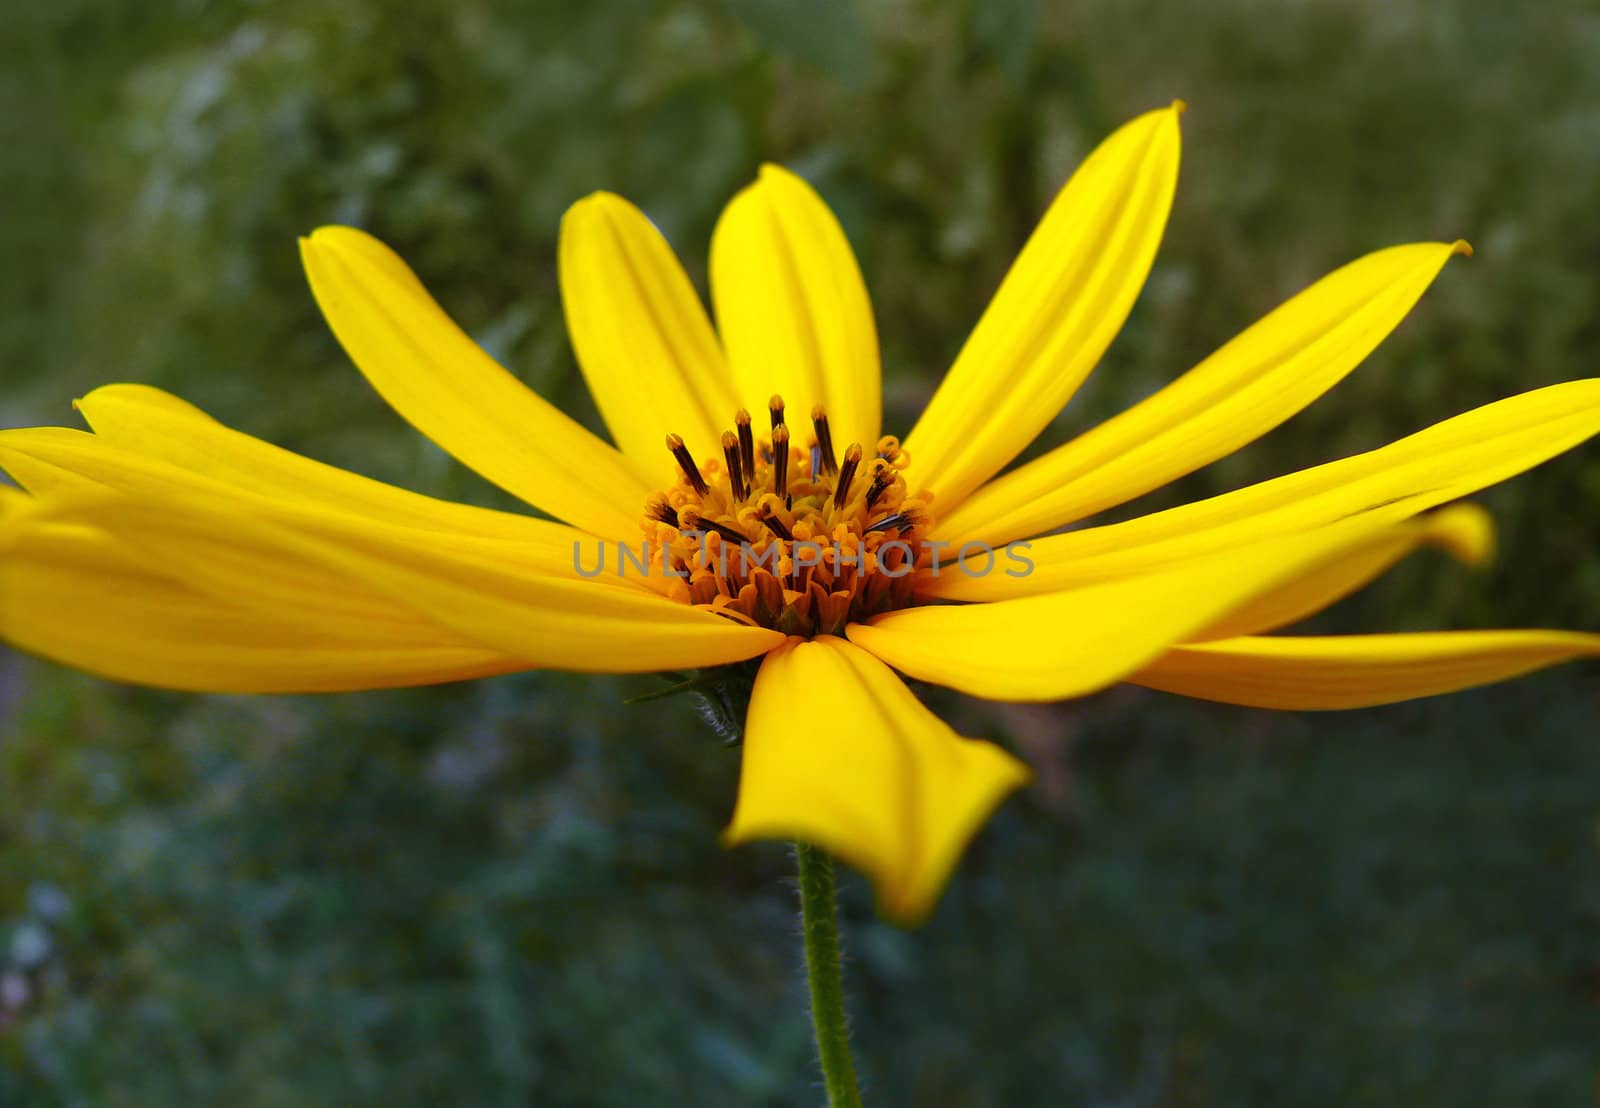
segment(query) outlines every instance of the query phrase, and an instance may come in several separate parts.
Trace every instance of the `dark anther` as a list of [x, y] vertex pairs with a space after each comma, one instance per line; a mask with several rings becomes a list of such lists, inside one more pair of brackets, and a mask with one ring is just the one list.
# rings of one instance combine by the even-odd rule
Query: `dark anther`
[[833, 496], [833, 502], [836, 508], [841, 508], [847, 500], [850, 488], [863, 455], [862, 447], [858, 444], [852, 444], [846, 451]]
[[896, 513], [868, 525], [866, 529], [869, 532], [873, 531], [895, 529], [903, 531], [914, 525], [914, 519], [902, 513]]
[[865, 505], [869, 512], [893, 482], [893, 471], [888, 465], [882, 465], [875, 469], [865, 499]]
[[812, 418], [824, 473], [831, 476], [838, 473], [838, 466], [831, 439], [831, 433], [825, 411], [820, 404], [812, 408]]
[[741, 502], [745, 500], [748, 494], [748, 489], [741, 459], [738, 438], [731, 432], [724, 431], [721, 440], [730, 483], [730, 488], [735, 499]]
[[702, 517], [695, 520], [695, 526], [689, 529], [709, 534], [713, 533], [717, 534], [727, 541], [742, 544], [749, 541], [746, 536], [729, 526], [715, 521], [707, 520]]
[[647, 509], [647, 513], [651, 518], [676, 528], [679, 526], [679, 518], [675, 509], [664, 498], [652, 502]]
[[676, 434], [669, 434], [666, 439], [667, 447], [677, 461], [685, 476], [698, 494], [704, 497], [709, 490], [682, 438]]
[[790, 454], [789, 447], [790, 432], [786, 426], [780, 424], [774, 428], [772, 436], [774, 456], [773, 461], [773, 492], [780, 496], [787, 496], [787, 472]]
[[774, 430], [784, 425], [784, 415], [785, 407], [781, 395], [775, 394], [769, 399], [769, 410], [772, 426]]
[[739, 439], [740, 454], [746, 482], [753, 482], [756, 470], [756, 466], [753, 433], [751, 426], [751, 417], [747, 409], [741, 407], [736, 414], [736, 427]]
[[780, 519], [769, 513], [764, 513], [761, 518], [763, 524], [775, 535], [782, 540], [793, 541], [793, 535]]
[[811, 446], [810, 463], [810, 479], [815, 482], [821, 474], [822, 468], [822, 459], [821, 448], [817, 445]]

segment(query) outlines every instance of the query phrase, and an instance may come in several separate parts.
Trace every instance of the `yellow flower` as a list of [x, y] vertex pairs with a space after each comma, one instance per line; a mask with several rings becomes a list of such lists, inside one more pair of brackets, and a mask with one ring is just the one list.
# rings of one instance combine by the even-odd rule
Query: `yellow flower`
[[[739, 796], [726, 841], [792, 837], [821, 845], [872, 876], [883, 913], [907, 923], [926, 915], [968, 839], [1027, 770], [995, 745], [960, 737], [922, 706], [894, 671], [987, 698], [1037, 701], [1079, 696], [1121, 681], [1240, 705], [1316, 709], [1380, 704], [1487, 683], [1600, 650], [1600, 635], [1535, 630], [1308, 637], [1269, 635], [1357, 589], [1420, 544], [1440, 544], [1470, 562], [1486, 556], [1491, 529], [1479, 510], [1449, 503], [1545, 460], [1600, 431], [1600, 379], [1557, 385], [1484, 406], [1375, 451], [1130, 521], [1048, 534], [1196, 470], [1275, 427], [1343, 378], [1394, 328], [1461, 244], [1403, 244], [1359, 258], [1301, 292], [1156, 395], [1039, 459], [1002, 473], [1082, 383], [1126, 317], [1150, 268], [1176, 186], [1180, 104], [1137, 117], [1102, 143], [1058, 195], [904, 445], [880, 428], [879, 354], [868, 295], [846, 239], [826, 206], [799, 177], [772, 166], [729, 204], [711, 244], [716, 331], [663, 238], [635, 208], [607, 193], [581, 200], [562, 223], [559, 269], [571, 340], [615, 447], [528, 391], [457, 328], [398, 257], [364, 232], [330, 226], [302, 242], [309, 282], [338, 339], [377, 391], [418, 429], [479, 474], [564, 523], [432, 500], [311, 461], [226, 428], [185, 402], [146, 386], [107, 385], [77, 403], [93, 432], [41, 427], [0, 433], [0, 461], [26, 491], [0, 487], [0, 636], [27, 650], [121, 680], [182, 689], [257, 692], [357, 689], [447, 681], [536, 667], [618, 672], [717, 666], [762, 657], [748, 713]], [[621, 543], [647, 568], [615, 562]]]

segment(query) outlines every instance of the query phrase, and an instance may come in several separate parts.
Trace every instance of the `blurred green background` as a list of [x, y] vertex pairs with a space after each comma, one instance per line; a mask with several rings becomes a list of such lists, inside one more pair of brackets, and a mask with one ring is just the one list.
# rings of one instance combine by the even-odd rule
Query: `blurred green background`
[[[360, 223], [399, 247], [474, 335], [547, 396], [594, 419], [563, 332], [553, 253], [563, 207], [600, 186], [630, 195], [666, 229], [698, 281], [718, 207], [768, 158], [796, 167], [835, 205], [863, 262], [885, 347], [891, 426], [907, 429], [1050, 195], [1091, 145], [1127, 116], [1185, 96], [1185, 162], [1169, 235], [1126, 333], [1046, 438], [1053, 443], [1153, 390], [1290, 293], [1356, 254], [1401, 240], [1468, 236], [1478, 256], [1454, 263], [1393, 339], [1313, 411], [1148, 502], [1167, 504], [1356, 451], [1513, 392], [1595, 372], [1600, 333], [1600, 15], [1591, 3], [1263, 2], [965, 2], [458, 3], [10, 0], [0, 41], [0, 426], [74, 422], [68, 401], [103, 381], [145, 381], [175, 390], [228, 422], [316, 457], [441, 496], [504, 503], [387, 411], [331, 341], [299, 274], [294, 237], [325, 221]], [[623, 706], [653, 680], [526, 675], [432, 690], [309, 698], [205, 698], [122, 688], [0, 650], [0, 1105], [805, 1105], [818, 1103], [784, 848], [718, 848], [738, 763], [684, 702]], [[1591, 665], [1432, 702], [1334, 716], [1270, 715], [1121, 690], [1055, 708], [1009, 709], [928, 693], [965, 733], [999, 737], [1039, 769], [974, 845], [929, 926], [909, 934], [875, 921], [863, 881], [844, 883], [848, 981], [869, 1102], [880, 1105], [1576, 1105], [1593, 1101], [1600, 1044], [1600, 675]], [[1320, 620], [1327, 629], [1557, 625], [1600, 629], [1600, 455], [1590, 446], [1483, 497], [1503, 527], [1498, 566], [1477, 574], [1424, 555]]]

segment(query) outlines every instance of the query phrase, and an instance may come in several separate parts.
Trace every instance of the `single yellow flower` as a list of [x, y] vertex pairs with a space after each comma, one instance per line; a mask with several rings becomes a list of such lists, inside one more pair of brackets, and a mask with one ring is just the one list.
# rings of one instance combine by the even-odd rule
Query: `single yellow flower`
[[[716, 331], [665, 241], [636, 208], [603, 192], [576, 203], [561, 226], [560, 275], [572, 344], [616, 446], [605, 443], [521, 385], [455, 326], [396, 254], [357, 229], [324, 227], [302, 243], [310, 284], [337, 337], [376, 390], [408, 421], [473, 470], [563, 523], [432, 500], [299, 457], [224, 427], [187, 403], [147, 386], [107, 385], [77, 403], [93, 432], [41, 427], [0, 432], [0, 461], [26, 491], [0, 487], [0, 636], [27, 650], [124, 681], [190, 690], [285, 692], [404, 686], [542, 667], [617, 673], [714, 666], [762, 657], [749, 706], [739, 796], [726, 841], [789, 837], [821, 845], [872, 876], [884, 914], [907, 923], [926, 915], [969, 837], [1028, 771], [994, 744], [961, 738], [922, 706], [894, 671], [988, 698], [1039, 701], [1083, 695], [1120, 681], [1241, 705], [1322, 710], [1380, 704], [1483, 684], [1600, 650], [1600, 635], [1534, 630], [1310, 637], [1269, 635], [1362, 586], [1409, 551], [1431, 542], [1473, 562], [1488, 553], [1491, 527], [1476, 508], [1445, 505], [1541, 462], [1600, 431], [1600, 379], [1547, 387], [1469, 412], [1378, 450], [1123, 523], [1044, 535], [1194, 471], [1275, 427], [1346, 376], [1399, 322], [1462, 243], [1401, 245], [1359, 258], [1301, 292], [1156, 395], [1041, 458], [1002, 474], [1082, 383], [1126, 317], [1151, 266], [1176, 186], [1180, 104], [1138, 117], [1102, 143], [1057, 196], [905, 444], [880, 432], [879, 356], [870, 302], [847, 240], [827, 207], [799, 177], [772, 166], [728, 205], [711, 244]], [[642, 563], [617, 567], [620, 543]]]

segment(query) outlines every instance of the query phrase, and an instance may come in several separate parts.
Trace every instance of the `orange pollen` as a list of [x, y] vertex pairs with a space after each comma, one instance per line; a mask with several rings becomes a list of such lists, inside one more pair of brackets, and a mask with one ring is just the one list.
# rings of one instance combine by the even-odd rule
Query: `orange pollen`
[[793, 441], [781, 397], [770, 400], [772, 434], [756, 437], [748, 410], [738, 410], [734, 429], [720, 436], [721, 454], [696, 462], [680, 435], [667, 435], [667, 445], [680, 467], [679, 481], [649, 499], [643, 521], [646, 544], [668, 597], [744, 622], [806, 637], [843, 633], [846, 624], [913, 604], [914, 572], [932, 524], [930, 493], [909, 494], [904, 473], [911, 459], [894, 436], [882, 437], [869, 457], [859, 442], [848, 446], [840, 462], [835, 454], [827, 415], [820, 405], [811, 410], [813, 434], [803, 448]]

